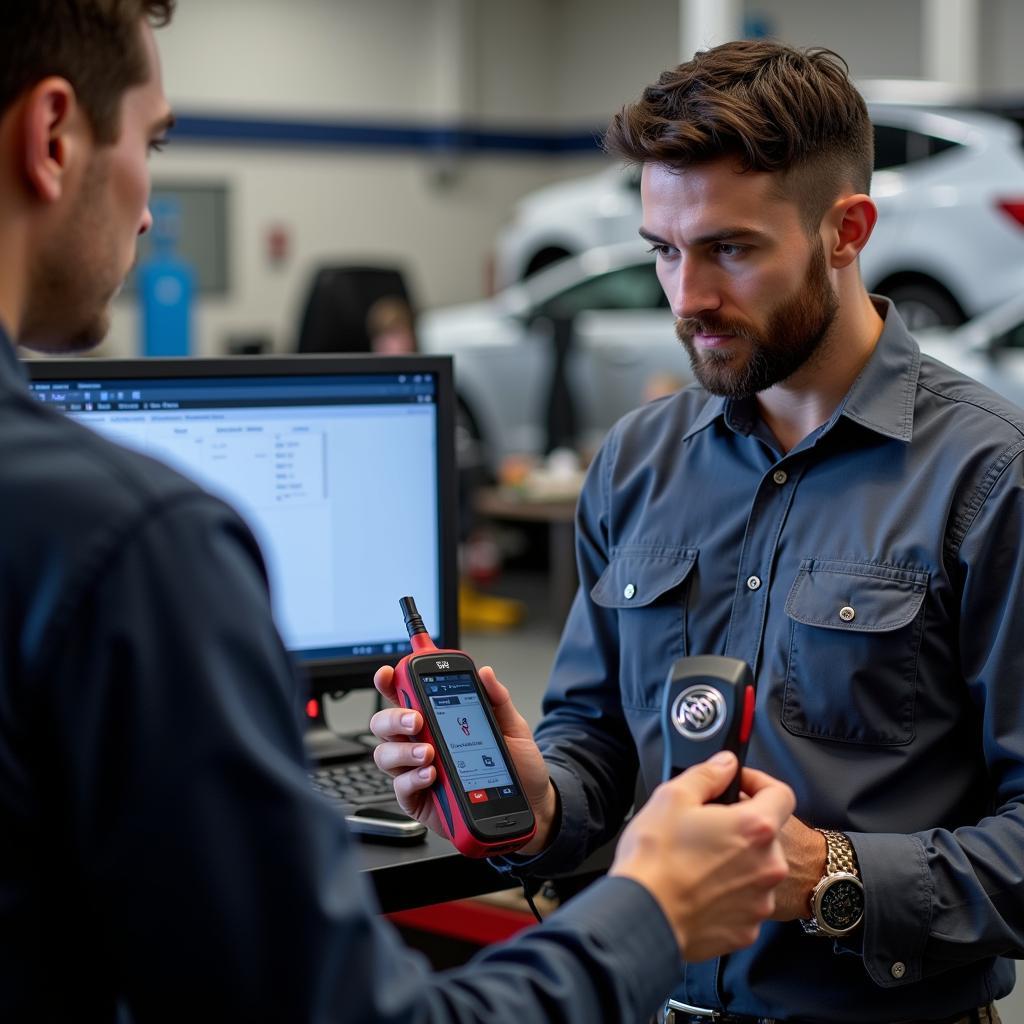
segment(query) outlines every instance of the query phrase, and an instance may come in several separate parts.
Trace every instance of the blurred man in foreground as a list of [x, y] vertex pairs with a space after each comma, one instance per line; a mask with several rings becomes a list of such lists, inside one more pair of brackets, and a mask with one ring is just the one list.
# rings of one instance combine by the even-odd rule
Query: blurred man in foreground
[[[789, 789], [754, 772], [744, 778], [751, 799], [738, 808], [705, 807], [734, 774], [735, 762], [704, 765], [665, 787], [625, 833], [610, 879], [543, 926], [481, 956], [468, 968], [434, 976], [378, 916], [342, 819], [308, 784], [301, 742], [298, 687], [272, 620], [261, 558], [249, 530], [231, 510], [161, 464], [119, 448], [43, 407], [29, 395], [12, 343], [64, 353], [97, 343], [107, 329], [110, 302], [132, 264], [137, 236], [149, 228], [147, 153], [160, 146], [171, 121], [151, 25], [170, 18], [172, 0], [24, 0], [6, 6], [0, 24], [0, 488], [2, 591], [0, 695], [0, 1020], [16, 1021], [216, 1021], [221, 1022], [626, 1020], [649, 1013], [678, 973], [680, 953], [701, 959], [753, 942], [786, 870], [777, 835], [793, 804]], [[520, 729], [508, 703], [501, 712], [504, 729]]]

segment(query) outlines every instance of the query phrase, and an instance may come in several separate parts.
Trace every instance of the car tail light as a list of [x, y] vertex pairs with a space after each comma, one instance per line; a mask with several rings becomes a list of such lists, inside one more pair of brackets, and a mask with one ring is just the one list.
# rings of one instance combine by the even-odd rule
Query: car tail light
[[1007, 214], [1020, 226], [1024, 227], [1024, 199], [1014, 199], [1010, 200], [998, 200], [997, 205], [1001, 210]]

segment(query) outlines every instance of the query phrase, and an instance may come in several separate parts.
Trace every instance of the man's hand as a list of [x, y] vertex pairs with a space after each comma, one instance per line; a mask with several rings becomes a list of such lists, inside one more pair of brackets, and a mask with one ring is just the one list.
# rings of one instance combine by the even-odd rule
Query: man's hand
[[[375, 748], [374, 757], [378, 767], [393, 777], [396, 798], [404, 811], [438, 834], [450, 839], [428, 791], [436, 778], [436, 770], [433, 766], [435, 751], [430, 744], [410, 742], [423, 726], [420, 712], [394, 707], [377, 712], [370, 720], [370, 729], [382, 742]], [[498, 681], [490, 667], [482, 667], [479, 674], [537, 823], [537, 833], [533, 840], [518, 852], [525, 854], [538, 853], [549, 844], [557, 812], [557, 797], [546, 766], [527, 723], [513, 705], [508, 689]], [[379, 692], [393, 704], [397, 704], [392, 667], [384, 666], [375, 673], [374, 683]]]
[[789, 868], [778, 836], [794, 808], [796, 799], [789, 787], [760, 772], [744, 769], [741, 786], [749, 798], [733, 805], [708, 804], [726, 789], [736, 772], [736, 756], [724, 752], [659, 786], [622, 834], [610, 873], [633, 878], [652, 892], [672, 926], [684, 958], [693, 963], [744, 948], [756, 940], [761, 923], [775, 913], [775, 890], [786, 878]]
[[780, 839], [789, 869], [789, 875], [776, 891], [776, 909], [772, 916], [774, 920], [787, 921], [811, 917], [810, 902], [811, 892], [825, 873], [827, 865], [827, 848], [825, 838], [820, 832], [804, 824], [795, 817], [790, 817], [781, 830]]

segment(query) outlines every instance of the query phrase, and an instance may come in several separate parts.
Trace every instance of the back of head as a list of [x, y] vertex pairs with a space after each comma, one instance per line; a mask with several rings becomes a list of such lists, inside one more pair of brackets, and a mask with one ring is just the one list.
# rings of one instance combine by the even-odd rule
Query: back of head
[[826, 209], [845, 186], [867, 194], [873, 165], [873, 134], [865, 103], [850, 81], [845, 60], [825, 48], [798, 49], [772, 41], [734, 41], [696, 54], [692, 60], [666, 72], [634, 102], [614, 116], [604, 140], [607, 151], [636, 163], [657, 163], [680, 170], [725, 158], [736, 159], [741, 169], [779, 173], [781, 189], [798, 203], [807, 230], [815, 230]]
[[24, 92], [51, 75], [69, 80], [99, 142], [113, 142], [119, 133], [118, 110], [123, 92], [145, 80], [147, 66], [138, 24], [147, 18], [156, 26], [170, 21], [176, 0], [16, 0], [5, 5], [0, 24], [0, 118]]

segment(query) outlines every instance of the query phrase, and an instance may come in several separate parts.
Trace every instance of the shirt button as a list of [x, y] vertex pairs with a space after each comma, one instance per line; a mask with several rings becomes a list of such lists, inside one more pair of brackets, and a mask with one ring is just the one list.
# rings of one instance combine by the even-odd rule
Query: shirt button
[[747, 579], [746, 584], [749, 590], [754, 591], [760, 588], [762, 581], [756, 575], [752, 575]]
[[775, 471], [773, 474], [773, 480], [778, 485], [782, 485], [788, 480], [788, 475], [785, 471], [780, 469]]
[[855, 617], [855, 609], [850, 606], [845, 606], [840, 609], [839, 614], [840, 618], [845, 622], [851, 622]]
[[890, 969], [891, 975], [896, 979], [900, 979], [906, 974], [906, 967], [904, 963], [898, 961], [893, 963]]
[[636, 588], [634, 584], [630, 583], [625, 586], [623, 593], [624, 597], [628, 600], [632, 599], [636, 593]]

